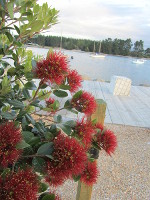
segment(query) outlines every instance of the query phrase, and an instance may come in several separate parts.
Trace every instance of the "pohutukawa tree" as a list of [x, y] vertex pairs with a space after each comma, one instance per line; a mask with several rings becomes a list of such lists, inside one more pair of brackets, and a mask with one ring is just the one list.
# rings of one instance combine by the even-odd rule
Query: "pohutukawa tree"
[[[53, 192], [53, 188], [62, 185], [68, 178], [76, 181], [80, 180], [89, 185], [96, 183], [98, 172], [93, 149], [105, 150], [107, 154], [111, 155], [114, 151], [117, 145], [116, 137], [113, 132], [96, 123], [95, 120], [89, 122], [89, 116], [96, 110], [96, 99], [89, 93], [80, 89], [82, 78], [76, 71], [69, 68], [69, 63], [67, 58], [63, 53], [50, 50], [45, 58], [41, 58], [41, 56], [34, 56], [31, 50], [27, 50], [24, 45], [29, 39], [46, 30], [57, 23], [57, 19], [58, 11], [50, 7], [45, 2], [42, 6], [38, 5], [36, 0], [1, 0], [0, 3], [0, 199], [7, 200], [49, 200], [55, 199], [60, 200], [59, 196]], [[82, 113], [86, 116], [80, 119], [76, 117], [76, 119], [67, 121], [58, 113], [65, 109], [76, 114]], [[60, 103], [62, 98], [66, 98], [68, 95], [72, 98], [68, 98], [64, 104]]]

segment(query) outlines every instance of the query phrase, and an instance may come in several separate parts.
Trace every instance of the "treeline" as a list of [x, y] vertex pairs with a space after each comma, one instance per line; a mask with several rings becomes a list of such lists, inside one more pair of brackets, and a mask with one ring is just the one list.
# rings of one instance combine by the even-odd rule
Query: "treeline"
[[101, 41], [95, 41], [84, 39], [78, 39], [62, 37], [52, 36], [48, 36], [38, 35], [38, 37], [32, 38], [30, 41], [30, 42], [35, 43], [41, 46], [58, 47], [60, 47], [68, 50], [72, 50], [74, 49], [83, 51], [88, 52], [99, 52], [99, 48], [101, 53], [117, 55], [129, 56], [138, 57], [143, 57], [147, 58], [150, 57], [150, 48], [148, 48], [144, 50], [144, 43], [142, 40], [138, 41], [137, 41], [133, 44], [131, 40], [132, 39], [121, 40], [123, 39], [115, 39], [113, 40], [110, 38]]

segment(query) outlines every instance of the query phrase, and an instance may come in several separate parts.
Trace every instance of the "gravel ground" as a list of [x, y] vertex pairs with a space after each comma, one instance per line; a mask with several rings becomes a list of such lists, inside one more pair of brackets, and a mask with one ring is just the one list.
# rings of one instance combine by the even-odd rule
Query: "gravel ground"
[[[92, 200], [150, 200], [150, 129], [118, 125], [113, 125], [107, 124], [106, 127], [114, 131], [117, 137], [118, 143], [118, 147], [115, 153], [112, 157], [106, 155], [105, 152], [101, 152], [98, 160], [98, 164], [100, 172], [97, 182], [93, 187]], [[72, 181], [67, 181], [63, 186], [57, 189], [58, 194], [60, 194], [62, 200], [75, 200], [76, 198], [77, 183], [75, 183]]]

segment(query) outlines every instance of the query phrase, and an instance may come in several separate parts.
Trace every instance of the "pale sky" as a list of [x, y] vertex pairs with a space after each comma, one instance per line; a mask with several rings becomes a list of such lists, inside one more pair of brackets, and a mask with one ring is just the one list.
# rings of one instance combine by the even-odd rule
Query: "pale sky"
[[53, 35], [61, 36], [68, 37], [87, 39], [96, 40], [100, 40], [105, 39], [109, 37], [113, 39], [116, 38], [124, 39], [131, 38], [133, 42], [140, 39], [144, 40], [144, 44], [145, 48], [150, 47], [150, 0], [48, 0], [50, 1], [42, 0], [37, 1], [41, 4], [41, 3], [48, 2], [49, 6], [55, 7], [58, 10], [60, 10], [58, 19], [59, 23], [52, 28], [48, 34]]

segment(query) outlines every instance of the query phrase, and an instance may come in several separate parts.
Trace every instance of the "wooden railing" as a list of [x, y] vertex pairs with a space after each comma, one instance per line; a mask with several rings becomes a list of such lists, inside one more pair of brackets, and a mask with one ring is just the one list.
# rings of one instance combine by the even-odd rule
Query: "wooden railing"
[[[82, 184], [79, 180], [78, 185], [76, 199], [77, 200], [91, 200], [92, 192], [92, 190], [93, 186], [89, 186], [83, 183]], [[91, 116], [91, 120], [96, 119], [99, 124], [100, 122], [103, 126], [104, 122], [106, 109], [106, 104], [104, 100], [100, 99], [98, 99], [97, 102], [97, 108], [95, 113]]]

